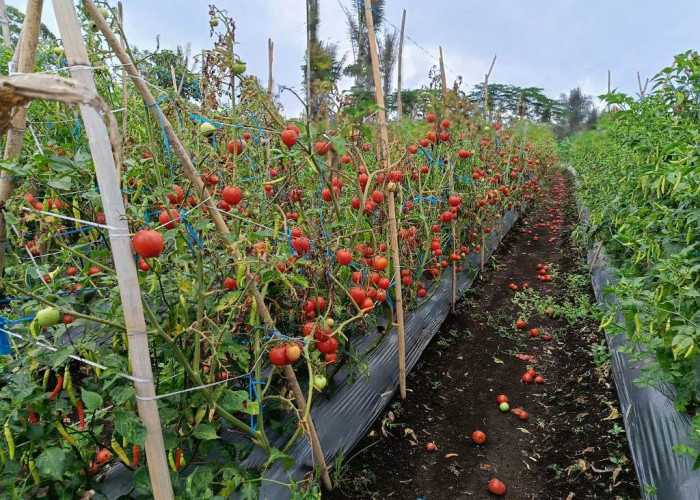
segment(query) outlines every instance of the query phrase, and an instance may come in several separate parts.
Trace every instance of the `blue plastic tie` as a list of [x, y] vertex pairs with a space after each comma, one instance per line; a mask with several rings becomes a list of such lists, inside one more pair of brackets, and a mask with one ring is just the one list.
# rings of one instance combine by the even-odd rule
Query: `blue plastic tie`
[[159, 105], [159, 103], [170, 97], [164, 94], [156, 100], [152, 105], [145, 105], [146, 108], [155, 107], [158, 115], [161, 128], [162, 132], [163, 141], [165, 146], [168, 158], [170, 169], [170, 174], [171, 178], [174, 177], [173, 167], [171, 154], [169, 142], [167, 136], [164, 125], [163, 113]]

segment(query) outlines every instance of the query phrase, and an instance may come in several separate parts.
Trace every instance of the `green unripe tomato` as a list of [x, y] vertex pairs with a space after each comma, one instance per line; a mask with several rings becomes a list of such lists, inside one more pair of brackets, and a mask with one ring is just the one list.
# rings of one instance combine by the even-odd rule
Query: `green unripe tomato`
[[506, 402], [502, 402], [504, 403], [500, 403], [499, 408], [502, 412], [506, 412], [509, 411], [510, 408], [508, 403]]
[[41, 327], [49, 327], [57, 324], [60, 318], [60, 313], [58, 309], [51, 307], [47, 307], [37, 312], [35, 319]]
[[322, 391], [327, 385], [327, 379], [324, 375], [318, 374], [314, 376], [313, 383], [314, 387], [320, 391]]
[[216, 126], [209, 122], [203, 122], [200, 126], [200, 133], [206, 136], [210, 135], [212, 133], [216, 130]]

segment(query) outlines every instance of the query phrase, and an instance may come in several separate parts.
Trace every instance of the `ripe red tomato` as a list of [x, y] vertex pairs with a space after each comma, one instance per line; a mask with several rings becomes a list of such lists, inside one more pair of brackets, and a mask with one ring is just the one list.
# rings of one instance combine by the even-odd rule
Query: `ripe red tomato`
[[331, 144], [332, 143], [328, 142], [319, 141], [314, 144], [314, 149], [316, 153], [322, 156], [326, 155], [331, 148]]
[[338, 357], [336, 353], [328, 353], [327, 355], [326, 353], [324, 358], [326, 363], [331, 364], [336, 363], [338, 359]]
[[346, 265], [350, 264], [350, 262], [352, 262], [353, 257], [351, 252], [346, 249], [340, 249], [336, 254], [336, 258], [339, 263], [340, 264], [345, 266]]
[[292, 240], [292, 246], [298, 254], [304, 254], [310, 251], [310, 240], [305, 237], [300, 237]]
[[137, 263], [140, 270], [145, 272], [149, 270], [150, 270], [150, 266], [146, 260], [142, 258], [139, 258]]
[[324, 341], [318, 341], [316, 344], [317, 349], [322, 353], [326, 354], [333, 353], [338, 350], [338, 342], [335, 337], [331, 337]]
[[432, 113], [428, 113], [430, 114], [426, 115], [426, 119], [429, 123], [433, 123], [435, 120], [436, 119], [434, 114]]
[[539, 330], [536, 328], [531, 328], [529, 331], [530, 336], [534, 338], [539, 336]]
[[497, 401], [499, 404], [505, 402], [506, 404], [509, 400], [507, 396], [502, 394], [497, 396]]
[[232, 186], [226, 186], [222, 191], [222, 199], [232, 206], [236, 206], [241, 201], [243, 197], [243, 193], [241, 188]]
[[91, 276], [95, 275], [101, 272], [101, 270], [99, 267], [95, 266], [91, 266], [88, 271], [88, 275]]
[[287, 357], [287, 350], [286, 346], [276, 346], [271, 349], [268, 356], [270, 361], [273, 365], [280, 366], [285, 365], [290, 363]]
[[62, 320], [61, 320], [63, 324], [68, 325], [72, 323], [73, 322], [73, 318], [71, 315], [67, 314], [63, 316]]
[[77, 268], [73, 267], [69, 267], [67, 270], [67, 274], [70, 276], [75, 276], [77, 273]]
[[486, 440], [486, 434], [479, 430], [477, 430], [473, 432], [472, 437], [473, 442], [477, 444], [483, 444]]
[[533, 380], [533, 376], [531, 373], [527, 372], [526, 373], [522, 375], [522, 381], [525, 383], [531, 383]]
[[230, 277], [226, 277], [223, 282], [223, 285], [226, 290], [230, 291], [235, 290], [238, 286], [237, 280], [234, 278]]
[[450, 120], [446, 119], [444, 119], [441, 124], [442, 128], [448, 128], [452, 125], [451, 124]]
[[358, 287], [354, 287], [349, 290], [349, 293], [352, 299], [359, 305], [363, 303], [366, 297], [365, 291], [362, 288]]
[[492, 493], [499, 496], [504, 495], [506, 491], [506, 487], [504, 483], [494, 477], [488, 484], [488, 490]]
[[297, 140], [297, 134], [294, 130], [290, 129], [285, 129], [281, 135], [281, 139], [284, 144], [290, 148], [296, 144]]
[[373, 265], [374, 269], [378, 271], [383, 271], [388, 265], [388, 261], [385, 257], [381, 256], [375, 256], [374, 258]]
[[173, 209], [168, 209], [160, 212], [158, 217], [159, 223], [162, 226], [166, 229], [171, 229], [175, 228], [175, 225], [181, 222], [177, 211]]
[[429, 451], [433, 451], [437, 450], [437, 447], [435, 443], [431, 441], [426, 444], [426, 450]]
[[544, 383], [544, 378], [541, 376], [539, 375], [535, 377], [535, 381], [537, 384], [541, 384]]
[[298, 135], [296, 136], [302, 135], [298, 126], [294, 124], [287, 124], [284, 129], [287, 130], [292, 130]]
[[526, 328], [527, 325], [525, 321], [521, 319], [519, 319], [516, 321], [516, 325], [518, 329], [522, 329]]
[[243, 153], [243, 145], [241, 141], [240, 140], [234, 141], [235, 140], [230, 140], [227, 145], [227, 148], [230, 154], [234, 154], [234, 147], [237, 155], [238, 154], [239, 155]]
[[163, 250], [164, 246], [164, 241], [161, 235], [157, 231], [150, 229], [138, 231], [133, 238], [132, 242], [135, 252], [142, 257], [147, 258], [151, 258], [159, 256]]

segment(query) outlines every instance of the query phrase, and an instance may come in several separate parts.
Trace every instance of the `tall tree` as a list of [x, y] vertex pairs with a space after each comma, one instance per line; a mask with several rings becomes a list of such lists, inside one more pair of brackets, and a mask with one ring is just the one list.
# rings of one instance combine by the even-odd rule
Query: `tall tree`
[[[370, 91], [374, 88], [372, 73], [367, 31], [364, 8], [361, 2], [355, 2], [352, 9], [344, 9], [353, 56], [353, 63], [345, 67], [345, 74], [354, 78], [354, 86], [358, 89]], [[379, 42], [380, 71], [382, 75], [382, 85], [386, 96], [391, 88], [391, 78], [396, 61], [398, 45], [398, 34], [394, 31], [384, 30], [383, 38], [378, 36]], [[374, 25], [375, 34], [379, 34], [382, 27], [385, 0], [371, 0], [372, 18]]]
[[307, 73], [306, 54], [302, 70], [304, 78], [303, 83], [305, 90], [308, 81], [310, 81], [309, 97], [312, 117], [317, 118], [327, 109], [326, 105], [331, 92], [337, 84], [342, 74], [342, 70], [346, 56], [340, 57], [337, 43], [319, 41], [320, 14], [318, 0], [309, 0], [309, 18], [308, 22], [310, 53], [310, 79], [307, 81]]

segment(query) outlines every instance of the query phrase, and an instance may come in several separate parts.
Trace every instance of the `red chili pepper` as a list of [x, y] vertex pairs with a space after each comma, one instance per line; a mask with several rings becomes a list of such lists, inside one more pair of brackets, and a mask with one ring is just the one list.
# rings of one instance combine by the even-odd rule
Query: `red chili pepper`
[[35, 424], [38, 422], [38, 418], [35, 411], [28, 405], [27, 404], [26, 408], [29, 414], [28, 417], [28, 422], [31, 424]]
[[177, 470], [179, 470], [181, 463], [182, 453], [182, 449], [178, 449], [176, 453], [175, 464], [176, 471]]
[[85, 430], [85, 415], [83, 407], [82, 400], [77, 400], [76, 405], [79, 421], [79, 425], [78, 429], [81, 431]]
[[63, 376], [59, 375], [57, 378], [57, 382], [55, 387], [53, 391], [51, 393], [48, 398], [48, 400], [51, 400], [57, 396], [60, 392], [62, 388], [63, 384]]
[[133, 467], [137, 467], [139, 463], [140, 459], [140, 446], [138, 445], [133, 445], [132, 452], [133, 456], [132, 465]]

